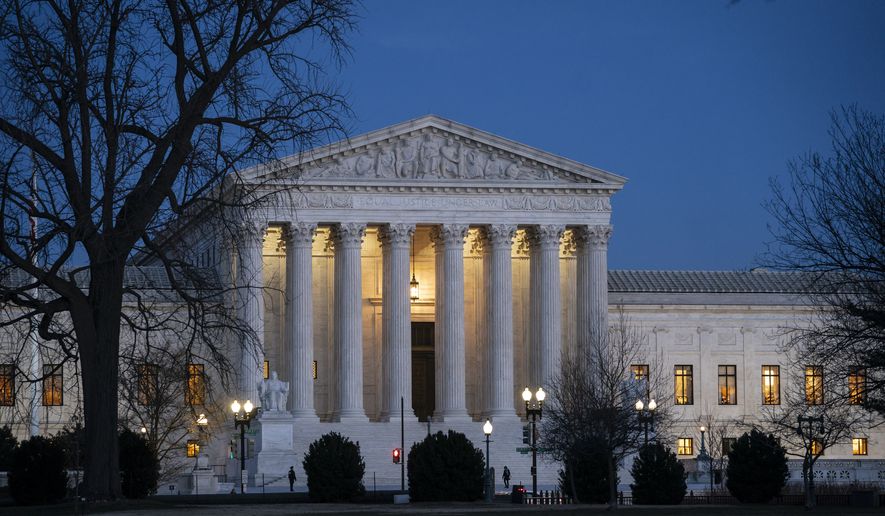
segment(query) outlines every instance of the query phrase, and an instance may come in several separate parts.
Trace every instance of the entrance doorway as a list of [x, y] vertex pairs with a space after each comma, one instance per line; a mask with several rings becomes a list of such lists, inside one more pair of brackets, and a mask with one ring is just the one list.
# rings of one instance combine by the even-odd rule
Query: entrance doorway
[[417, 416], [420, 421], [429, 421], [435, 409], [435, 373], [434, 350], [434, 322], [411, 322], [412, 381], [412, 393], [413, 407]]

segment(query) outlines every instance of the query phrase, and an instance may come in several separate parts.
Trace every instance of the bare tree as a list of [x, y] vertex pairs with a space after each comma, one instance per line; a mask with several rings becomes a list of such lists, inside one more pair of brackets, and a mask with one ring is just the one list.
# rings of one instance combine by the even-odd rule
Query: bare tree
[[34, 323], [41, 337], [81, 364], [88, 496], [100, 499], [120, 497], [116, 442], [121, 328], [142, 329], [140, 321], [123, 310], [124, 296], [132, 296], [140, 310], [147, 306], [138, 301], [152, 286], [126, 287], [126, 265], [137, 252], [146, 254], [163, 267], [170, 290], [189, 307], [186, 342], [200, 341], [203, 353], [216, 364], [225, 364], [217, 333], [225, 327], [250, 335], [219, 303], [219, 288], [196, 270], [185, 234], [188, 219], [203, 212], [222, 217], [228, 210], [261, 200], [261, 185], [238, 171], [315, 145], [341, 132], [346, 103], [325, 81], [323, 70], [339, 63], [347, 51], [345, 36], [354, 21], [351, 0], [188, 1], [78, 0], [69, 1], [0, 0], [0, 56], [3, 60], [0, 103], [0, 303], [19, 308], [4, 324]]
[[742, 424], [741, 422], [733, 419], [722, 417], [718, 417], [707, 407], [705, 411], [706, 415], [700, 416], [700, 424], [704, 426], [709, 443], [707, 446], [707, 452], [713, 467], [711, 471], [710, 487], [712, 493], [714, 486], [715, 471], [719, 471], [722, 476], [722, 481], [724, 484], [724, 474], [727, 464], [729, 448], [727, 445], [729, 439], [733, 439], [737, 437], [735, 434]]
[[812, 358], [812, 363], [829, 363], [833, 373], [846, 379], [852, 368], [865, 367], [867, 407], [885, 414], [885, 117], [851, 106], [833, 113], [830, 131], [832, 150], [826, 154], [812, 152], [789, 163], [790, 179], [787, 185], [772, 180], [773, 197], [765, 206], [777, 223], [771, 230], [775, 239], [763, 262], [772, 267], [807, 272], [812, 303], [822, 308], [793, 340]]
[[[609, 503], [612, 508], [617, 507], [617, 471], [624, 458], [638, 451], [644, 443], [644, 433], [634, 404], [649, 392], [656, 401], [655, 426], [658, 434], [666, 434], [672, 400], [672, 389], [663, 370], [663, 358], [652, 353], [648, 345], [647, 336], [633, 324], [621, 309], [617, 320], [612, 326], [606, 343], [597, 343], [587, 356], [570, 359], [563, 362], [560, 374], [551, 384], [551, 401], [545, 410], [542, 428], [543, 444], [557, 460], [567, 464], [574, 459], [574, 451], [588, 445], [601, 449], [608, 459]], [[644, 378], [636, 379], [630, 368], [637, 363], [650, 365]], [[573, 472], [575, 467], [566, 467]]]
[[[809, 365], [801, 368], [793, 378], [785, 384], [780, 405], [764, 405], [760, 423], [764, 430], [777, 436], [789, 456], [801, 458], [803, 482], [806, 498], [806, 507], [815, 506], [814, 483], [814, 466], [818, 459], [825, 455], [827, 449], [837, 444], [849, 442], [852, 436], [871, 429], [880, 424], [875, 414], [854, 403], [848, 393], [848, 383], [837, 374], [833, 374], [834, 369], [819, 365]], [[803, 363], [800, 357], [795, 363]]]

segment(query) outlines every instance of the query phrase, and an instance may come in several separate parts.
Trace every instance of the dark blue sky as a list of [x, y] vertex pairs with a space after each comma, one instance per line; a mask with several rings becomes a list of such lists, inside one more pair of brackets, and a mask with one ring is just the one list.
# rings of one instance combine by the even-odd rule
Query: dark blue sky
[[355, 112], [351, 135], [432, 113], [628, 177], [630, 182], [614, 199], [614, 235], [610, 248], [611, 268], [686, 269], [744, 269], [754, 266], [769, 237], [766, 225], [770, 219], [760, 205], [769, 195], [768, 178], [785, 174], [787, 160], [811, 149], [828, 150], [829, 111], [849, 102], [880, 113], [885, 111], [885, 1], [744, 0], [730, 7], [728, 0], [589, 2], [456, 1], [432, 2], [365, 0], [359, 31], [351, 37], [354, 53], [339, 77]]

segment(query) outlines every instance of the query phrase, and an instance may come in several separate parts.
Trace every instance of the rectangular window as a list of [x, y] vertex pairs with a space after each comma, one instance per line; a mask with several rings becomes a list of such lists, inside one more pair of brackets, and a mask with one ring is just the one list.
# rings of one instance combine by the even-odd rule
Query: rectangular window
[[15, 402], [15, 376], [16, 368], [15, 364], [0, 364], [0, 406], [14, 406]]
[[868, 455], [868, 443], [867, 438], [852, 438], [852, 451], [853, 455]]
[[205, 402], [205, 390], [204, 364], [187, 364], [187, 378], [186, 403], [193, 405], [203, 405]]
[[43, 370], [43, 387], [42, 406], [63, 406], [63, 374], [61, 365], [53, 364], [45, 364]]
[[866, 368], [862, 367], [853, 367], [849, 369], [848, 383], [849, 393], [849, 403], [853, 405], [862, 405], [865, 401], [866, 379], [867, 379]]
[[266, 360], [263, 363], [263, 377], [265, 380], [269, 379], [269, 370], [270, 370], [269, 366], [269, 362], [270, 361]]
[[631, 366], [631, 373], [634, 380], [638, 381], [647, 380], [649, 375], [649, 366], [645, 364], [635, 364]]
[[187, 457], [191, 458], [199, 456], [200, 445], [198, 440], [187, 440]]
[[312, 365], [312, 377], [314, 380], [318, 379], [318, 362], [315, 360], [313, 360]]
[[735, 405], [737, 401], [736, 390], [736, 365], [718, 365], [718, 372], [719, 394], [719, 405]]
[[819, 405], [823, 404], [824, 397], [823, 384], [823, 370], [822, 366], [808, 365], [805, 369], [805, 396], [807, 405]]
[[675, 365], [675, 405], [693, 405], [693, 365]]
[[762, 405], [780, 405], [779, 366], [775, 365], [762, 365]]
[[811, 453], [816, 456], [822, 456], [824, 453], [824, 449], [823, 444], [819, 441], [814, 438], [811, 442]]
[[691, 438], [682, 437], [677, 439], [677, 455], [693, 455], [693, 439]]
[[736, 438], [730, 437], [723, 437], [721, 445], [722, 445], [722, 455], [723, 457], [727, 456], [734, 446], [737, 440]]
[[158, 366], [155, 364], [146, 363], [139, 364], [137, 369], [138, 373], [137, 394], [138, 401], [140, 405], [146, 406], [154, 404], [157, 398], [158, 390]]

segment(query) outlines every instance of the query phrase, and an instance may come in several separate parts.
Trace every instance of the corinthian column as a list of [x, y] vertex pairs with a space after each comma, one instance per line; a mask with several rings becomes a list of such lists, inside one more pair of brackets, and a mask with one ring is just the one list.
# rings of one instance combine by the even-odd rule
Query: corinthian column
[[383, 264], [382, 311], [382, 400], [381, 419], [399, 418], [401, 397], [406, 418], [413, 420], [411, 379], [412, 375], [411, 352], [411, 313], [409, 293], [409, 248], [416, 226], [405, 224], [392, 224], [380, 228], [379, 237], [382, 246]]
[[492, 225], [485, 229], [484, 258], [484, 286], [487, 323], [487, 367], [486, 374], [487, 388], [486, 415], [490, 417], [504, 418], [515, 417], [514, 403], [513, 356], [512, 270], [511, 259], [512, 241], [516, 227], [512, 225]]
[[256, 406], [260, 406], [257, 389], [258, 383], [263, 378], [264, 310], [263, 288], [264, 286], [262, 253], [266, 227], [264, 223], [256, 221], [245, 221], [241, 224], [238, 242], [238, 263], [236, 279], [238, 319], [250, 329], [249, 334], [240, 336], [240, 358], [239, 394], [242, 398], [251, 400]]
[[561, 346], [562, 340], [559, 249], [564, 226], [548, 225], [531, 227], [528, 233], [531, 249], [530, 278], [530, 298], [532, 319], [530, 323], [531, 333], [530, 356], [532, 360], [530, 381], [534, 387], [541, 386], [549, 389], [551, 382], [559, 375], [561, 360]]
[[334, 265], [334, 342], [338, 380], [337, 384], [338, 388], [332, 418], [339, 421], [347, 419], [366, 420], [363, 404], [362, 312], [361, 244], [365, 231], [365, 224], [344, 223], [332, 226], [331, 234], [335, 252]]
[[576, 280], [576, 302], [577, 340], [578, 356], [589, 360], [594, 350], [602, 349], [607, 342], [608, 326], [607, 244], [612, 232], [611, 225], [599, 225], [595, 226], [582, 226], [574, 229], [577, 255]]
[[312, 373], [313, 354], [312, 247], [316, 224], [292, 222], [282, 230], [286, 249], [286, 315], [285, 322], [291, 351], [290, 355], [291, 387], [291, 399], [292, 413], [296, 418], [317, 420], [314, 405], [314, 389]]
[[431, 232], [431, 237], [434, 243], [436, 256], [436, 285], [437, 290], [435, 319], [437, 354], [441, 359], [436, 362], [441, 365], [436, 375], [436, 392], [441, 393], [437, 398], [436, 411], [434, 418], [440, 421], [469, 420], [466, 408], [466, 379], [464, 319], [464, 277], [463, 248], [468, 226], [454, 224], [434, 227]]

